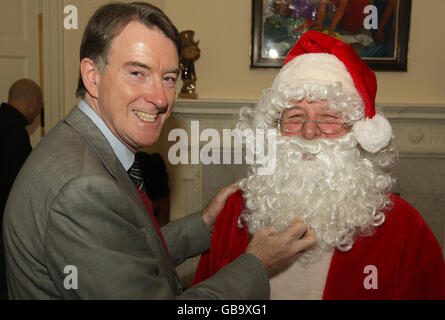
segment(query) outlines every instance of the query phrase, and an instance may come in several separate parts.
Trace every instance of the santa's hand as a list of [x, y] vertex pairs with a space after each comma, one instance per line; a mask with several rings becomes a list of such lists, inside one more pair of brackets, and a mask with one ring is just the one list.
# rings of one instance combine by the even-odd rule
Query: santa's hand
[[297, 220], [289, 229], [279, 234], [274, 235], [270, 227], [259, 230], [254, 236], [247, 247], [246, 252], [255, 255], [264, 265], [270, 278], [286, 268], [295, 261], [299, 253], [312, 247], [316, 244], [316, 239], [314, 234], [302, 220]]
[[231, 185], [228, 186], [220, 190], [218, 194], [212, 199], [208, 205], [204, 208], [202, 216], [204, 221], [211, 231], [212, 230], [219, 212], [222, 210], [227, 200], [234, 192], [238, 190], [239, 180]]

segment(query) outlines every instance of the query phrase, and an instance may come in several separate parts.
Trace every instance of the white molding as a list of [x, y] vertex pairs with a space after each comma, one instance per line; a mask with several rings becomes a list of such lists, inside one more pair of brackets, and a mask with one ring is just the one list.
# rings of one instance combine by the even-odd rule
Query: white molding
[[254, 106], [256, 103], [256, 101], [241, 100], [221, 100], [195, 99], [197, 100], [189, 99], [177, 99], [171, 114], [176, 114], [181, 115], [185, 117], [192, 117], [197, 116], [204, 117], [208, 116], [217, 117], [237, 116], [239, 113], [240, 107], [245, 106]]
[[63, 1], [46, 0], [42, 0], [43, 30], [43, 65], [44, 75], [45, 125], [45, 131], [47, 132], [55, 126], [60, 120], [64, 118], [64, 71], [63, 28]]
[[[231, 100], [209, 99], [177, 99], [171, 114], [177, 114], [185, 117], [204, 116], [222, 117], [229, 116], [238, 115], [241, 106], [253, 106], [258, 102], [251, 100]], [[376, 107], [382, 108], [385, 115], [388, 119], [408, 119], [441, 120], [445, 120], [445, 105], [439, 104], [405, 104], [383, 103], [378, 103]]]
[[445, 120], [445, 105], [433, 104], [377, 104], [377, 106], [382, 108], [384, 113], [387, 118], [396, 120], [400, 119], [413, 120], [411, 119], [434, 120]]

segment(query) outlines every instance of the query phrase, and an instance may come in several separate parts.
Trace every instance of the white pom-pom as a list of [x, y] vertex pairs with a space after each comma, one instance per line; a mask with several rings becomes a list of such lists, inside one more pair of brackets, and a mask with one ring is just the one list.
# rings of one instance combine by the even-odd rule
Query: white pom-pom
[[368, 152], [375, 153], [379, 151], [388, 146], [392, 138], [392, 129], [391, 125], [387, 119], [381, 115], [377, 114], [371, 119], [366, 119], [355, 123], [352, 129], [354, 135], [358, 143]]

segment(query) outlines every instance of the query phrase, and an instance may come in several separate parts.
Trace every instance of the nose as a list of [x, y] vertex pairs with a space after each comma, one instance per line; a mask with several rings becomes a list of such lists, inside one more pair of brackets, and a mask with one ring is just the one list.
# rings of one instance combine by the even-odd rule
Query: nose
[[163, 86], [162, 79], [157, 79], [151, 83], [150, 88], [145, 97], [145, 100], [153, 104], [154, 104], [157, 109], [163, 109], [167, 107], [168, 105], [168, 100], [167, 95], [165, 91], [165, 87]]
[[317, 126], [315, 122], [309, 121], [305, 123], [302, 133], [303, 137], [308, 140], [312, 140], [318, 138], [321, 134], [321, 132]]

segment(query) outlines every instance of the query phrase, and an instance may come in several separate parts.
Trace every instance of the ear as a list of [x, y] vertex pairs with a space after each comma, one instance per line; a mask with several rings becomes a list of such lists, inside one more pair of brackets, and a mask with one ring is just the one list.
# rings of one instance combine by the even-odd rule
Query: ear
[[98, 87], [100, 82], [100, 72], [94, 61], [88, 58], [84, 58], [80, 64], [80, 70], [84, 85], [86, 89], [90, 96], [97, 99], [99, 95], [99, 91]]
[[30, 103], [29, 105], [31, 109], [34, 109], [36, 106], [38, 102], [38, 98], [39, 99], [37, 95], [35, 95], [31, 97]]
[[30, 97], [26, 105], [28, 115], [30, 116], [28, 117], [32, 117], [32, 115], [36, 112], [38, 100], [38, 98], [36, 95], [32, 95], [34, 96]]

